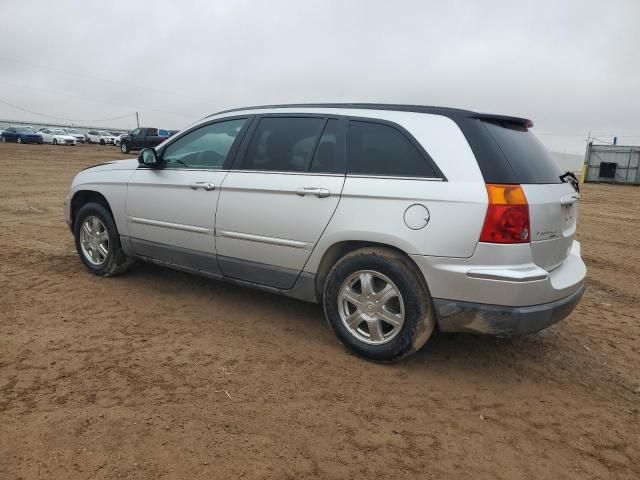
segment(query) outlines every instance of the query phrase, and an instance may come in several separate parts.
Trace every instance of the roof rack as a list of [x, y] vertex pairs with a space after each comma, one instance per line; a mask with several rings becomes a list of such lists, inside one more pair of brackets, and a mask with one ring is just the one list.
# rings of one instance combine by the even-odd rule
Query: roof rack
[[209, 117], [221, 114], [250, 110], [284, 108], [333, 108], [402, 111], [424, 113], [438, 114], [450, 117], [460, 117], [475, 118], [483, 120], [516, 124], [529, 128], [533, 126], [533, 122], [529, 119], [518, 117], [494, 114], [480, 113], [468, 110], [448, 107], [399, 104], [367, 103], [297, 103], [295, 104], [281, 104], [252, 106], [225, 110], [209, 115]]

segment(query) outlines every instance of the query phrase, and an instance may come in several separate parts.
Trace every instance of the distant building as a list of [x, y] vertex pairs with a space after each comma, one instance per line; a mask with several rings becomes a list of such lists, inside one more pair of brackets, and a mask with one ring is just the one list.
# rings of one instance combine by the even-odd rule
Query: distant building
[[586, 150], [584, 163], [583, 174], [585, 182], [601, 182], [640, 185], [640, 146], [608, 145], [596, 145], [589, 143]]

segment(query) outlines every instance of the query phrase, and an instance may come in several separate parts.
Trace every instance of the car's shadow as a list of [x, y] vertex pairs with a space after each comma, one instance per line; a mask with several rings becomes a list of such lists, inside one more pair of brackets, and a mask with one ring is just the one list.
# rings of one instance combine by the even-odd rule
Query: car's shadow
[[[487, 335], [457, 334], [435, 332], [423, 348], [408, 358], [396, 364], [401, 369], [424, 369], [428, 363], [429, 370], [436, 369], [453, 374], [462, 369], [468, 374], [490, 375], [500, 380], [517, 380], [520, 371], [526, 364], [529, 374], [532, 366], [542, 377], [550, 362], [562, 362], [563, 353], [562, 340], [553, 327], [538, 333], [515, 337], [500, 338]], [[260, 290], [182, 272], [146, 263], [139, 263], [126, 278], [132, 285], [139, 285], [142, 280], [145, 285], [153, 285], [153, 289], [184, 301], [184, 295], [193, 295], [211, 302], [224, 302], [226, 307], [246, 309], [247, 315], [236, 320], [250, 319], [252, 314], [268, 321], [270, 329], [283, 329], [293, 335], [298, 335], [307, 342], [315, 340], [324, 345], [338, 343], [326, 322], [320, 305], [305, 302]]]

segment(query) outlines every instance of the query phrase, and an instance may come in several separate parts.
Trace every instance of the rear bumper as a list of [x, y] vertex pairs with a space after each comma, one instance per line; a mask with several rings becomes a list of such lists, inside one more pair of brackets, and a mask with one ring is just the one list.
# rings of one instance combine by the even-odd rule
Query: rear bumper
[[543, 329], [565, 318], [572, 312], [579, 302], [585, 290], [584, 281], [575, 292], [567, 297], [551, 302], [534, 306], [515, 307], [491, 305], [433, 298], [433, 302], [440, 330], [446, 332], [459, 332], [478, 333], [505, 336], [517, 335], [535, 332]]
[[434, 304], [439, 325], [442, 331], [489, 333], [500, 335], [509, 335], [537, 331], [562, 319], [571, 312], [582, 296], [586, 274], [586, 267], [581, 257], [579, 242], [574, 241], [566, 258], [559, 266], [550, 271], [540, 268], [533, 261], [530, 245], [526, 244], [508, 246], [493, 244], [479, 243], [473, 256], [468, 258], [455, 258], [412, 256], [426, 279]]

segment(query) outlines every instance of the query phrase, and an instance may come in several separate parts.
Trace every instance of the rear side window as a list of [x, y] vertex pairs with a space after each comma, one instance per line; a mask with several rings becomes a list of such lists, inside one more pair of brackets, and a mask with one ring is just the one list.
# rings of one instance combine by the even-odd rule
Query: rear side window
[[325, 122], [323, 118], [266, 117], [261, 119], [252, 137], [243, 160], [242, 169], [251, 170], [280, 171], [305, 172], [309, 170], [311, 155], [321, 130]]
[[500, 124], [484, 121], [483, 125], [504, 155], [512, 170], [516, 181], [523, 184], [530, 184], [561, 183], [559, 176], [563, 173], [546, 148], [526, 127], [513, 124], [504, 123]]
[[392, 176], [438, 177], [436, 173], [427, 160], [406, 135], [399, 130], [391, 126], [378, 123], [358, 121], [350, 121], [349, 126], [348, 167], [349, 173]]
[[317, 173], [344, 173], [344, 167], [341, 161], [342, 157], [339, 152], [340, 139], [339, 138], [339, 122], [335, 119], [329, 119], [319, 140], [312, 162], [310, 171]]

